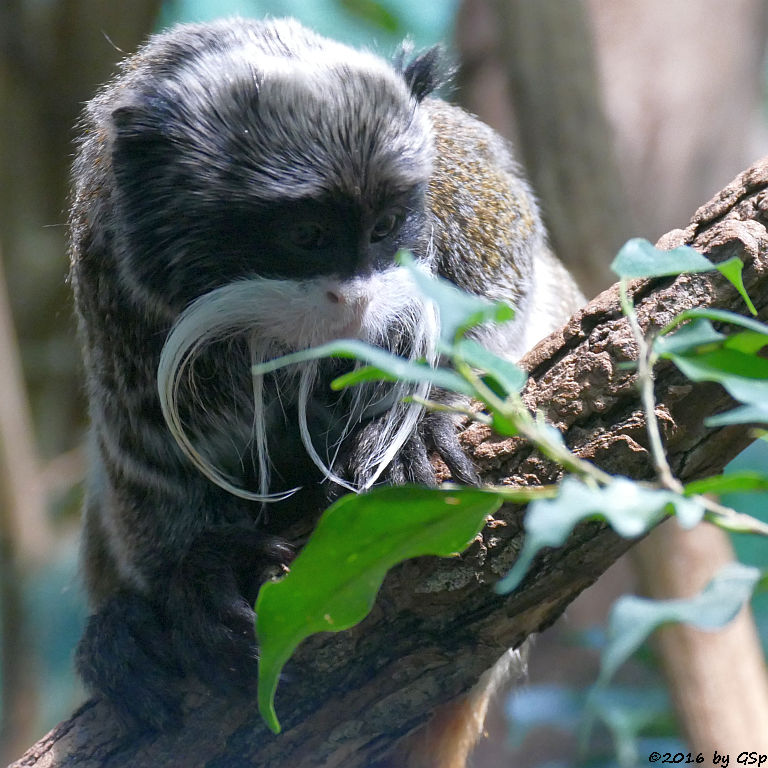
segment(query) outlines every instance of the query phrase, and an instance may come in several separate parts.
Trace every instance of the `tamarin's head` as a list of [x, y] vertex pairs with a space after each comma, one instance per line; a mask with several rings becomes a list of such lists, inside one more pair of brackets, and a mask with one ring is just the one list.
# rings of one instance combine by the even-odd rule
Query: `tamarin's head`
[[110, 95], [108, 140], [124, 256], [131, 278], [154, 292], [162, 285], [162, 298], [176, 312], [203, 293], [233, 280], [253, 277], [304, 280], [320, 277], [348, 279], [388, 268], [400, 248], [415, 248], [424, 229], [424, 194], [431, 170], [433, 149], [430, 124], [418, 104], [434, 85], [436, 56], [431, 51], [405, 68], [320, 37], [290, 20], [257, 23], [241, 21], [241, 32], [233, 21], [223, 22], [218, 36], [212, 35], [217, 25], [180, 27], [153, 39], [127, 66]]
[[[235, 19], [204, 25], [183, 25], [157, 36], [123, 64], [120, 74], [85, 108], [84, 134], [74, 168], [75, 194], [72, 217], [74, 281], [83, 317], [89, 302], [78, 276], [98, 270], [106, 287], [115, 271], [121, 297], [128, 295], [144, 321], [160, 318], [157, 334], [172, 327], [158, 363], [160, 401], [172, 434], [207, 477], [231, 491], [257, 500], [271, 499], [269, 439], [275, 411], [295, 402], [301, 439], [312, 461], [329, 477], [339, 443], [362, 420], [385, 414], [376, 444], [355, 480], [355, 487], [371, 485], [413, 431], [420, 409], [400, 402], [406, 394], [426, 395], [428, 386], [366, 384], [326, 418], [322, 429], [313, 424], [315, 401], [328, 401], [327, 364], [304, 362], [267, 381], [235, 373], [224, 382], [253, 394], [253, 413], [244, 417], [242, 407], [211, 425], [213, 406], [204, 402], [198, 424], [182, 423], [178, 404], [214, 387], [181, 386], [205, 349], [213, 371], [225, 371], [239, 357], [227, 356], [229, 342], [236, 337], [255, 363], [337, 338], [355, 337], [414, 358], [436, 358], [437, 319], [434, 309], [418, 297], [408, 273], [394, 264], [397, 251], [410, 248], [426, 268], [433, 268], [425, 198], [433, 167], [433, 126], [421, 103], [441, 79], [439, 56], [434, 49], [406, 64], [404, 53], [393, 63], [318, 36], [291, 20], [259, 22]], [[257, 456], [258, 491], [241, 490], [223, 475], [218, 449], [210, 449], [213, 432], [222, 431], [230, 448], [241, 420], [249, 430], [243, 441]], [[196, 410], [196, 403], [184, 402], [185, 413]]]

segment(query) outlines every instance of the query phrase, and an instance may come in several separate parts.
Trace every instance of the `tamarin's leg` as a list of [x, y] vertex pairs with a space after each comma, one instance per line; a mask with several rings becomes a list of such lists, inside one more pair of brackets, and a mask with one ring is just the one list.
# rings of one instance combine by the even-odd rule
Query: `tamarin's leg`
[[222, 690], [251, 688], [255, 682], [258, 656], [255, 632], [255, 615], [253, 609], [259, 587], [271, 574], [279, 574], [293, 557], [293, 550], [285, 541], [255, 528], [232, 524], [211, 529], [199, 535], [172, 575], [167, 596], [166, 612], [176, 654], [184, 668], [193, 671], [209, 686]]
[[134, 592], [115, 593], [89, 618], [76, 652], [76, 666], [87, 689], [108, 702], [118, 721], [125, 731], [149, 730], [164, 730], [179, 723], [181, 696], [179, 685], [184, 675], [167, 633], [161, 609], [144, 596]]
[[201, 533], [163, 583], [146, 596], [135, 591], [123, 590], [108, 598], [89, 619], [76, 653], [76, 664], [87, 689], [108, 701], [124, 730], [164, 730], [180, 723], [184, 678], [191, 673], [211, 687], [228, 691], [252, 689], [255, 683], [257, 652], [253, 607], [259, 583], [273, 571], [278, 571], [292, 559], [293, 551], [284, 541], [249, 526], [233, 525], [215, 527]]

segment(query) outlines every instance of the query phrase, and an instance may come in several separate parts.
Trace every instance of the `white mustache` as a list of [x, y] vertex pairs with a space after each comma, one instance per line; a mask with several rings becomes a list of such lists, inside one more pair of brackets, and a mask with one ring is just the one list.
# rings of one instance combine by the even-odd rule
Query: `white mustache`
[[[233, 477], [229, 477], [188, 437], [179, 413], [179, 384], [186, 375], [193, 381], [194, 361], [208, 345], [241, 336], [248, 338], [252, 365], [340, 338], [356, 338], [412, 359], [424, 359], [435, 365], [440, 322], [432, 304], [419, 296], [407, 271], [398, 266], [371, 275], [343, 281], [331, 278], [317, 278], [299, 281], [258, 278], [237, 281], [213, 290], [197, 299], [179, 316], [164, 345], [158, 369], [158, 390], [164, 418], [178, 445], [203, 475], [220, 487], [241, 498], [261, 502], [281, 501], [299, 488], [270, 491], [271, 469], [267, 420], [268, 403], [263, 376], [253, 375], [253, 418], [251, 436], [259, 479], [257, 492], [240, 486]], [[308, 456], [326, 478], [353, 492], [369, 489], [395, 457], [414, 430], [423, 410], [418, 404], [401, 402], [407, 396], [427, 397], [430, 384], [365, 382], [342, 395], [344, 406], [335, 443], [324, 445], [324, 458], [312, 440], [307, 415], [313, 392], [318, 385], [319, 361], [311, 360], [274, 373], [278, 398], [297, 402], [299, 436]], [[332, 470], [344, 442], [363, 419], [374, 416], [380, 419], [375, 445], [354, 478], [346, 480]], [[193, 405], [205, 410], [205, 402]]]

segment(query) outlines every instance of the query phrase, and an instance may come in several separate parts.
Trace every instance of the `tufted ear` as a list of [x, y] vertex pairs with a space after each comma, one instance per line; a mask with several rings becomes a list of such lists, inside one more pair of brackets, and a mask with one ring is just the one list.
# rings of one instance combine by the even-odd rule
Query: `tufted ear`
[[112, 137], [116, 146], [126, 142], [150, 142], [158, 140], [168, 140], [173, 127], [179, 118], [174, 114], [172, 94], [168, 97], [158, 94], [146, 94], [127, 91], [122, 95], [111, 112]]
[[[153, 234], [162, 223], [163, 212], [168, 201], [174, 197], [182, 185], [174, 176], [173, 161], [177, 153], [173, 135], [173, 121], [169, 119], [169, 107], [154, 96], [148, 97], [143, 94], [126, 93], [112, 110], [109, 119], [111, 165], [114, 176], [115, 205], [120, 207], [120, 221], [125, 233], [133, 237], [141, 237], [141, 247], [133, 250], [147, 257], [161, 240]], [[144, 258], [145, 266], [155, 262], [152, 258]]]
[[413, 46], [410, 41], [405, 41], [400, 47], [393, 60], [394, 66], [403, 76], [414, 97], [420, 101], [450, 80], [452, 73], [451, 67], [447, 64], [445, 53], [442, 47], [437, 45], [412, 58]]
[[168, 152], [168, 148], [172, 141], [169, 131], [169, 107], [163, 99], [135, 94], [126, 94], [111, 112], [111, 151], [113, 168], [119, 184], [127, 184], [132, 187], [142, 183], [142, 173], [157, 165]]
[[149, 116], [142, 105], [131, 100], [123, 102], [113, 110], [111, 114], [111, 124], [113, 131], [113, 135], [116, 140], [120, 140], [124, 138], [130, 138], [142, 132], [142, 128], [147, 126]]

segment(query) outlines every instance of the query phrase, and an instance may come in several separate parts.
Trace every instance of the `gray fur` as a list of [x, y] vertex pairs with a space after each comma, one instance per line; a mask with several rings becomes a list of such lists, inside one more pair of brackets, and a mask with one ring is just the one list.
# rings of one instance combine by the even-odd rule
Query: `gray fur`
[[355, 395], [332, 393], [328, 383], [346, 368], [340, 363], [305, 364], [300, 370], [251, 378], [251, 363], [339, 336], [359, 337], [405, 356], [434, 356], [436, 323], [394, 266], [395, 251], [408, 247], [422, 267], [480, 295], [509, 300], [520, 310], [511, 326], [484, 334], [495, 347], [516, 358], [531, 340], [560, 324], [581, 299], [579, 293], [548, 252], [536, 205], [505, 142], [475, 118], [430, 96], [441, 77], [437, 51], [394, 64], [320, 37], [291, 21], [230, 20], [178, 27], [150, 39], [85, 107], [74, 166], [71, 214], [71, 273], [83, 346], [92, 424], [92, 460], [85, 507], [83, 562], [93, 613], [78, 650], [78, 666], [88, 688], [107, 699], [127, 725], [164, 728], [176, 718], [184, 679], [191, 673], [226, 691], [250, 686], [255, 668], [252, 603], [261, 580], [290, 561], [291, 549], [278, 534], [299, 517], [312, 518], [345, 488], [369, 488], [373, 483], [434, 482], [428, 452], [437, 451], [458, 481], [475, 482], [475, 472], [458, 444], [452, 419], [398, 403], [407, 386], [365, 386]]

